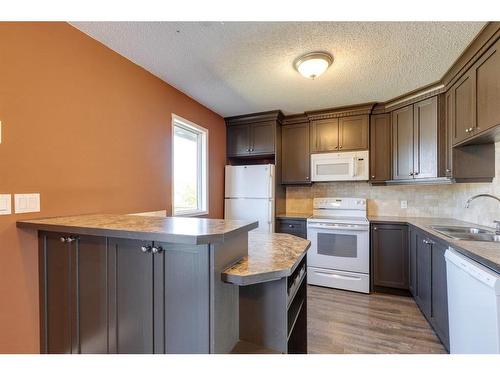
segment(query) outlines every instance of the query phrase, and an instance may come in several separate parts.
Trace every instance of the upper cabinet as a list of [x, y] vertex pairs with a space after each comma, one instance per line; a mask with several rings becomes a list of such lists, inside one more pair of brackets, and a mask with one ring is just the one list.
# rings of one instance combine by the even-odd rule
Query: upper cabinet
[[333, 118], [329, 119], [315, 120], [311, 121], [311, 152], [334, 152], [339, 150], [339, 118]]
[[276, 153], [277, 134], [280, 124], [282, 115], [280, 111], [272, 111], [263, 113], [232, 117], [226, 119], [227, 131], [227, 157], [247, 157], [270, 156]]
[[471, 143], [477, 137], [483, 136], [486, 131], [500, 124], [500, 82], [500, 40], [497, 40], [448, 90], [447, 95], [450, 101], [447, 113], [453, 146], [463, 143]]
[[437, 142], [438, 138], [438, 101], [437, 97], [433, 97], [396, 110], [392, 112], [393, 163], [393, 180], [399, 180], [429, 178], [437, 178], [438, 152]]
[[391, 179], [391, 123], [390, 114], [384, 114], [372, 115], [370, 121], [370, 182], [383, 182]]
[[310, 144], [309, 137], [309, 123], [307, 121], [299, 123], [285, 124], [282, 128], [282, 184], [303, 184], [310, 183], [310, 153], [309, 148]]
[[311, 152], [330, 152], [343, 151], [364, 150], [368, 149], [369, 131], [369, 115], [360, 115], [358, 116], [351, 116], [336, 118], [320, 119], [311, 121]]
[[339, 122], [339, 150], [364, 150], [368, 149], [369, 131], [369, 115], [361, 115], [359, 116], [340, 117]]

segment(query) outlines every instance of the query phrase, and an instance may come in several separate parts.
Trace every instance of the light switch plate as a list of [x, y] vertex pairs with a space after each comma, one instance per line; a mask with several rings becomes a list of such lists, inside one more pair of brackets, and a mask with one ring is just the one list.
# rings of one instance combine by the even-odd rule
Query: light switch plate
[[0, 215], [6, 215], [11, 214], [11, 207], [12, 203], [11, 200], [11, 194], [0, 194]]
[[31, 194], [14, 194], [15, 209], [15, 213], [21, 213], [40, 212], [40, 193], [33, 193]]
[[402, 209], [406, 209], [408, 207], [407, 204], [407, 200], [401, 200], [400, 202], [400, 206]]

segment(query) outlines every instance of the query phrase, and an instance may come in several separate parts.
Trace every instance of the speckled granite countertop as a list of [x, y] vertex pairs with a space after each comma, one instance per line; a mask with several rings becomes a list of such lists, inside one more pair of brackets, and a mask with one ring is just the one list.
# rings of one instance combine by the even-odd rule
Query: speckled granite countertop
[[306, 254], [310, 246], [310, 241], [292, 235], [279, 233], [264, 234], [249, 232], [248, 256], [244, 258], [232, 266], [226, 269], [222, 274], [222, 280], [226, 282], [238, 285], [249, 285], [283, 278], [291, 275], [297, 266]]
[[277, 213], [276, 218], [281, 219], [295, 219], [304, 220], [312, 216], [312, 213], [289, 212], [288, 212], [284, 213], [278, 214]]
[[30, 228], [39, 230], [63, 232], [74, 234], [82, 234], [133, 239], [190, 244], [222, 243], [225, 238], [250, 231], [258, 226], [258, 222], [197, 218], [163, 217], [105, 214], [96, 215], [83, 215], [18, 221], [17, 226], [21, 228]]
[[369, 216], [368, 219], [373, 222], [388, 223], [399, 223], [408, 224], [418, 228], [428, 233], [438, 239], [449, 244], [453, 249], [491, 269], [500, 274], [500, 243], [496, 242], [471, 241], [463, 240], [456, 240], [443, 235], [431, 228], [432, 225], [469, 226], [492, 230], [493, 228], [479, 225], [459, 220], [447, 218], [428, 218], [406, 217], [382, 216]]

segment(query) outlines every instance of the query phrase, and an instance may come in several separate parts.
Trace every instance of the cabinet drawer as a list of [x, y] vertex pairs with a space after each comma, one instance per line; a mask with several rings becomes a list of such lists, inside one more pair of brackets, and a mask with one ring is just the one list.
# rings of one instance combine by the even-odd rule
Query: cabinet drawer
[[307, 238], [307, 231], [306, 220], [288, 219], [276, 219], [276, 233], [286, 233], [298, 236], [303, 238]]

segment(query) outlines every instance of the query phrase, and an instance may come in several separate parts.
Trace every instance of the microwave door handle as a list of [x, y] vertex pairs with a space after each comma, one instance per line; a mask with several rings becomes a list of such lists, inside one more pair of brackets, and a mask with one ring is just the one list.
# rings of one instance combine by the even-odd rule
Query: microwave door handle
[[357, 173], [357, 158], [355, 157], [353, 157], [352, 164], [352, 177], [356, 177]]

